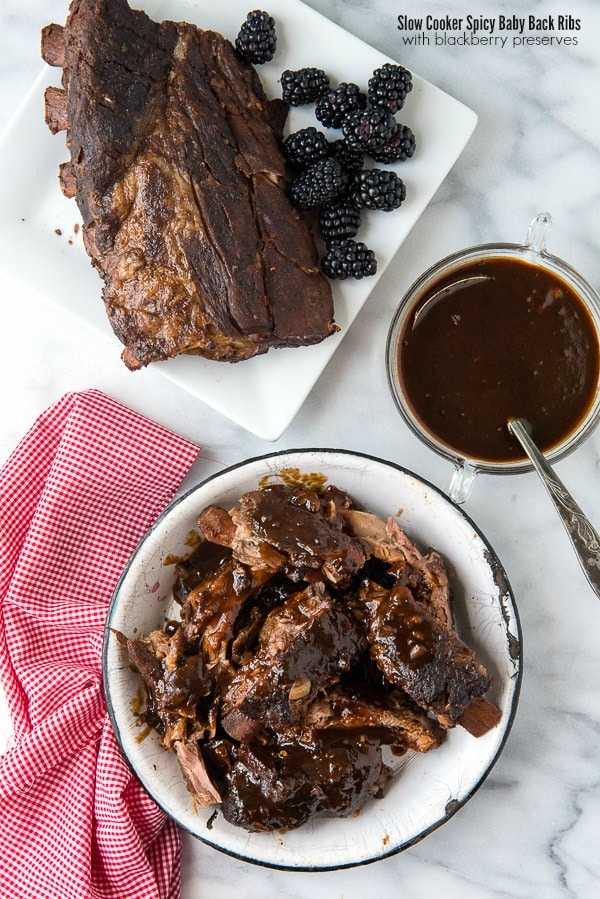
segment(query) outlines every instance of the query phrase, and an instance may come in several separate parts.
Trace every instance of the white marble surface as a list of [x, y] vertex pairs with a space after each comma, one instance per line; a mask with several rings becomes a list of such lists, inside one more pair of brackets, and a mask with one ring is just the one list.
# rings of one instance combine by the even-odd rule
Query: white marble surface
[[[571, 0], [567, 7], [546, 0], [501, 2], [463, 7], [454, 0], [399, 5], [391, 0], [310, 0], [312, 6], [472, 107], [480, 117], [472, 140], [391, 265], [293, 423], [279, 440], [270, 444], [245, 432], [154, 373], [145, 379], [143, 392], [119, 360], [118, 349], [47, 305], [45, 299], [0, 273], [3, 331], [0, 359], [0, 459], [5, 459], [36, 415], [66, 391], [95, 386], [203, 445], [203, 452], [188, 481], [198, 480], [223, 465], [278, 448], [329, 446], [355, 449], [400, 462], [445, 489], [449, 481], [449, 465], [419, 445], [399, 420], [387, 389], [383, 357], [387, 327], [398, 299], [416, 275], [445, 253], [478, 242], [522, 240], [531, 217], [547, 208], [554, 218], [549, 250], [571, 262], [593, 285], [600, 286], [598, 219], [600, 183], [600, 45], [600, 9], [594, 0]], [[600, 864], [596, 837], [600, 829], [600, 715], [596, 698], [600, 674], [600, 604], [587, 585], [540, 484], [533, 473], [505, 478], [479, 478], [466, 508], [498, 551], [516, 594], [524, 636], [524, 674], [519, 711], [505, 750], [483, 787], [450, 822], [404, 853], [366, 867], [332, 873], [301, 874], [262, 869], [235, 860], [186, 839], [184, 899], [266, 896], [292, 899], [399, 895], [419, 899], [441, 894], [446, 899], [491, 899], [495, 897], [600, 897]], [[577, 46], [528, 48], [403, 46], [396, 15], [545, 15], [568, 13], [582, 21]], [[39, 29], [49, 21], [65, 21], [64, 0], [3, 0], [0, 24], [0, 126], [4, 126], [40, 70]], [[556, 468], [596, 525], [600, 525], [600, 432]]]

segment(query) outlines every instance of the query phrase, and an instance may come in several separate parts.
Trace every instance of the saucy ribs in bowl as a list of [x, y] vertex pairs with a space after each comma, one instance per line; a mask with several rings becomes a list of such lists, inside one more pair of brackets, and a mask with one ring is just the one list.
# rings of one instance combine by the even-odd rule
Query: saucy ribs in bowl
[[474, 524], [437, 489], [398, 466], [367, 456], [336, 450], [296, 450], [252, 459], [208, 479], [169, 506], [141, 542], [116, 588], [109, 612], [104, 650], [104, 674], [109, 713], [126, 758], [152, 797], [189, 832], [218, 849], [253, 862], [289, 869], [328, 869], [367, 863], [405, 848], [448, 819], [482, 783], [504, 745], [515, 712], [520, 680], [520, 633], [516, 608], [502, 566]]

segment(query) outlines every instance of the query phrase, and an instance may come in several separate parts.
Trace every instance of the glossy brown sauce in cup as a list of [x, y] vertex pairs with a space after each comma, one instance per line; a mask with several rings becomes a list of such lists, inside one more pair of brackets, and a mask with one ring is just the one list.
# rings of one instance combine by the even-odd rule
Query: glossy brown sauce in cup
[[506, 424], [509, 418], [523, 418], [530, 425], [533, 438], [544, 452], [564, 442], [582, 423], [595, 401], [600, 369], [600, 347], [594, 320], [580, 296], [554, 272], [520, 259], [492, 256], [459, 264], [428, 287], [407, 318], [398, 343], [398, 372], [405, 400], [422, 427], [449, 448], [466, 457], [490, 462], [514, 462], [524, 458], [522, 449], [508, 431]]

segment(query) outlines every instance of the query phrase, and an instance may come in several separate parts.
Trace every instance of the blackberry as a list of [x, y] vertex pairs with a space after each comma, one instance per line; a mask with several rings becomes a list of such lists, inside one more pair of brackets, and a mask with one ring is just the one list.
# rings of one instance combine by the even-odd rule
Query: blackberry
[[416, 148], [416, 139], [414, 134], [408, 126], [399, 125], [397, 133], [387, 142], [376, 150], [371, 151], [370, 156], [376, 161], [382, 163], [390, 163], [399, 161], [403, 161], [413, 156]]
[[337, 159], [348, 173], [359, 172], [363, 167], [365, 154], [360, 150], [353, 149], [347, 145], [344, 140], [339, 139], [330, 143], [330, 155]]
[[350, 195], [351, 200], [361, 207], [386, 211], [391, 211], [400, 207], [406, 196], [406, 189], [404, 183], [394, 171], [372, 168], [361, 172], [355, 176]]
[[329, 158], [324, 160], [320, 160], [312, 164], [289, 182], [287, 188], [288, 197], [294, 205], [303, 208], [322, 205], [330, 202], [340, 196], [344, 191], [348, 183], [348, 175], [337, 160]]
[[302, 168], [311, 163], [329, 156], [330, 144], [324, 134], [313, 126], [309, 126], [292, 133], [284, 140], [282, 149], [284, 156], [290, 165], [297, 168]]
[[395, 64], [387, 63], [375, 70], [368, 83], [368, 99], [370, 104], [381, 107], [391, 113], [395, 113], [403, 107], [407, 95], [412, 89], [412, 75], [405, 67]]
[[330, 83], [329, 76], [321, 69], [308, 67], [297, 70], [286, 69], [281, 76], [282, 98], [292, 106], [298, 106], [308, 104], [313, 102], [328, 90]]
[[350, 148], [362, 150], [368, 155], [377, 150], [393, 138], [398, 130], [398, 124], [393, 115], [380, 108], [369, 108], [348, 114], [342, 124], [344, 139]]
[[361, 221], [361, 211], [354, 203], [345, 200], [321, 206], [319, 213], [319, 229], [326, 243], [355, 236], [359, 229]]
[[272, 60], [275, 54], [277, 42], [274, 19], [266, 12], [257, 10], [248, 13], [246, 19], [242, 25], [235, 41], [235, 46], [238, 56], [247, 61], [254, 64], [262, 64]]
[[328, 278], [344, 280], [349, 277], [357, 279], [376, 274], [377, 268], [377, 262], [374, 252], [367, 247], [363, 242], [357, 242], [351, 239], [332, 241], [325, 256], [321, 259], [321, 267], [323, 272]]
[[316, 118], [326, 127], [339, 129], [345, 116], [353, 111], [365, 108], [367, 101], [366, 96], [355, 83], [342, 82], [335, 88], [331, 88], [316, 100], [315, 107]]

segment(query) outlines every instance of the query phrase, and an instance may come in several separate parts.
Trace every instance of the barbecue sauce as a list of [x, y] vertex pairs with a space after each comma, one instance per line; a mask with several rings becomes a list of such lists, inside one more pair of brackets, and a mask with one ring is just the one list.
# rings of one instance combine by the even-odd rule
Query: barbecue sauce
[[174, 559], [176, 576], [174, 587], [174, 595], [178, 602], [183, 603], [191, 591], [195, 588], [205, 579], [210, 577], [231, 559], [232, 554], [230, 549], [206, 540], [201, 540], [190, 555], [182, 559]]
[[506, 426], [508, 418], [524, 418], [530, 426], [533, 438], [544, 452], [560, 444], [578, 428], [592, 406], [598, 386], [600, 356], [597, 333], [591, 316], [581, 299], [568, 284], [552, 272], [522, 260], [499, 256], [463, 263], [429, 287], [414, 308], [400, 337], [398, 365], [403, 392], [414, 416], [429, 433], [457, 453], [473, 459], [491, 462], [509, 462], [523, 460], [524, 454]]
[[394, 772], [383, 763], [381, 747], [376, 739], [336, 730], [320, 734], [312, 745], [282, 743], [277, 754], [258, 745], [239, 744], [233, 748], [235, 763], [226, 774], [222, 808], [225, 819], [250, 831], [267, 831], [296, 828], [313, 816], [347, 816], [359, 810], [369, 798], [379, 793]]

